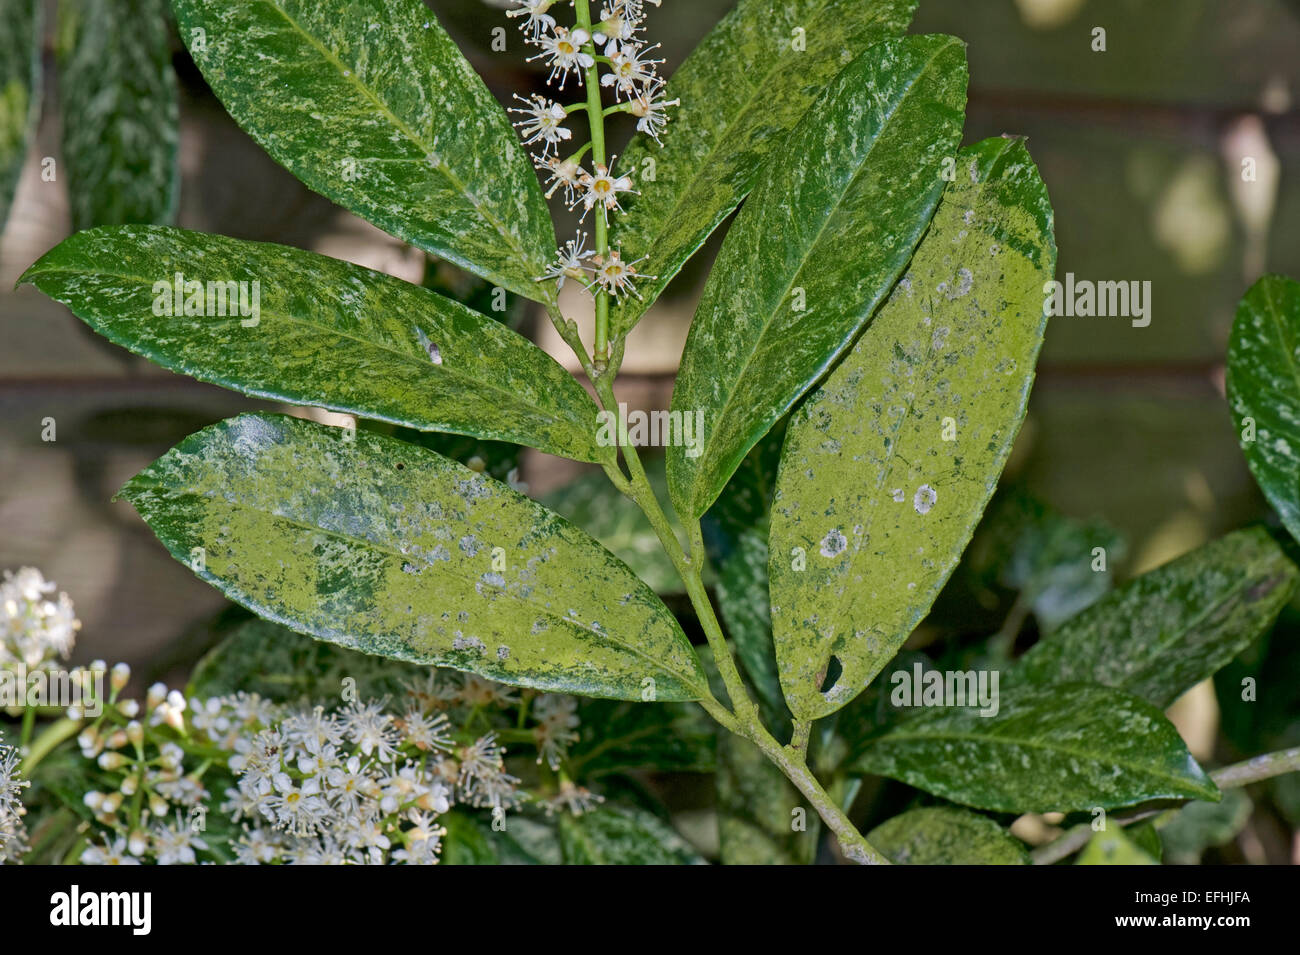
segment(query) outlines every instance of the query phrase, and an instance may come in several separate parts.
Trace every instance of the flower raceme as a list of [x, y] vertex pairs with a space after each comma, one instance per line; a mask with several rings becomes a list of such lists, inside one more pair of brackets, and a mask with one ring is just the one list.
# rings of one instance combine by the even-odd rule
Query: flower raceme
[[[680, 102], [667, 98], [665, 81], [656, 72], [662, 61], [650, 55], [659, 45], [647, 46], [641, 38], [647, 2], [659, 7], [660, 0], [606, 0], [597, 19], [589, 22], [587, 0], [518, 0], [518, 6], [506, 15], [518, 19], [526, 41], [541, 50], [529, 60], [540, 60], [551, 69], [547, 81], [562, 92], [571, 76], [582, 86], [598, 76], [599, 88], [612, 90], [615, 104], [600, 112], [600, 96], [588, 89], [588, 100], [567, 106], [544, 95], [517, 96], [520, 106], [511, 108], [525, 145], [535, 148], [534, 164], [545, 173], [548, 200], [563, 188], [563, 199], [570, 210], [582, 206], [582, 220], [595, 209], [599, 216], [594, 249], [585, 248], [586, 235], [581, 233], [557, 251], [557, 262], [536, 280], [556, 282], [557, 291], [567, 278], [578, 280], [595, 296], [635, 294], [636, 261], [624, 261], [619, 250], [610, 248], [608, 233], [610, 212], [621, 212], [619, 193], [636, 194], [630, 174], [613, 172], [614, 158], [604, 156], [603, 119], [607, 113], [624, 112], [636, 118], [636, 129], [660, 144], [669, 118], [667, 110]], [[579, 109], [587, 112], [593, 138], [563, 159], [559, 148], [574, 138], [566, 120]], [[559, 24], [552, 11], [568, 2], [574, 2], [582, 21], [570, 27]], [[581, 165], [588, 149], [593, 152], [590, 171]]]

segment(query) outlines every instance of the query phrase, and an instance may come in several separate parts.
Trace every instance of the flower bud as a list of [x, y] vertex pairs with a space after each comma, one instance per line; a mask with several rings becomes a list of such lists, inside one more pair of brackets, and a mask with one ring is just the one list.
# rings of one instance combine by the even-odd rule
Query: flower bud
[[115, 691], [119, 691], [124, 688], [129, 681], [130, 675], [130, 667], [126, 663], [120, 662], [113, 666], [110, 676], [110, 686]]

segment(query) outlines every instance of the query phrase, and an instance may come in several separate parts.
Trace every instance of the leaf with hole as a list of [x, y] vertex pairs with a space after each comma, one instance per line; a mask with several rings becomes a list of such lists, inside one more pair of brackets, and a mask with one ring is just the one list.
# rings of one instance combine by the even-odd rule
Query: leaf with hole
[[958, 179], [949, 185], [929, 230], [892, 296], [843, 362], [791, 418], [778, 476], [770, 542], [772, 620], [782, 687], [794, 715], [805, 720], [826, 716], [856, 696], [889, 661], [928, 610], [954, 568], [994, 490], [1022, 419], [1046, 322], [1042, 289], [1053, 274], [1055, 259], [1051, 209], [1045, 188], [1021, 140], [998, 138], [962, 150], [957, 161]]
[[1300, 572], [1263, 528], [1255, 528], [1232, 533], [1141, 576], [1071, 618], [1027, 652], [1008, 677], [1039, 685], [1086, 681], [1122, 689], [1165, 709], [1186, 690], [1212, 676], [1269, 628], [1295, 591]]
[[255, 396], [329, 408], [425, 430], [444, 431], [529, 445], [551, 453], [592, 462], [613, 460], [614, 450], [596, 444], [596, 406], [570, 374], [527, 339], [459, 303], [387, 275], [303, 250], [163, 227], [127, 226], [88, 230], [70, 237], [37, 261], [21, 278], [65, 305], [103, 336], [172, 370]]
[[536, 282], [556, 249], [554, 232], [537, 176], [503, 110], [429, 10], [418, 0], [172, 0], [181, 34], [202, 74], [232, 116], [270, 155], [311, 188], [395, 236], [528, 298], [547, 302], [550, 285]]
[[398, 660], [452, 667], [513, 685], [623, 699], [690, 700], [705, 695], [706, 678], [688, 640], [664, 605], [616, 559], [581, 530], [507, 487], [424, 449], [366, 432], [350, 432], [277, 415], [242, 415], [195, 433], [131, 480], [122, 491], [174, 556], [232, 599], [259, 615], [331, 643]]
[[870, 48], [835, 77], [766, 168], [724, 242], [690, 328], [672, 400], [673, 412], [704, 415], [704, 440], [691, 448], [668, 448], [668, 479], [674, 507], [686, 518], [704, 514], [749, 451], [835, 361], [889, 293], [927, 227], [943, 188], [943, 160], [955, 152], [962, 125], [967, 73], [963, 45], [952, 37], [932, 36], [885, 41]]
[[1017, 813], [1109, 809], [1157, 799], [1219, 799], [1218, 789], [1192, 758], [1174, 726], [1151, 704], [1123, 692], [1098, 685], [1077, 683], [1044, 688], [1021, 688], [1000, 692], [997, 715], [985, 717], [976, 708], [936, 707], [904, 721], [870, 743], [852, 764], [855, 771], [898, 779], [934, 795], [975, 808]]
[[644, 134], [633, 138], [619, 165], [634, 176], [640, 193], [617, 223], [615, 237], [630, 258], [649, 257], [639, 270], [651, 278], [637, 284], [642, 297], [628, 296], [612, 311], [612, 336], [616, 341], [631, 329], [686, 262], [749, 192], [769, 157], [780, 151], [787, 132], [805, 115], [814, 99], [843, 66], [872, 44], [903, 33], [911, 19], [917, 0], [786, 0], [776, 5], [764, 0], [743, 0], [708, 34], [669, 79], [665, 98], [680, 100], [659, 146]]

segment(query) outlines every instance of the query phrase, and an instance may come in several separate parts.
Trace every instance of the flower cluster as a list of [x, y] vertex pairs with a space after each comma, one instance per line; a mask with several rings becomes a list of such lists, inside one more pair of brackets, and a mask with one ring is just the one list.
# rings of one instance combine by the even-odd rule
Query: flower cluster
[[587, 100], [566, 106], [546, 96], [515, 97], [521, 105], [512, 109], [526, 145], [536, 147], [535, 163], [547, 175], [548, 199], [563, 189], [563, 199], [570, 208], [582, 207], [582, 222], [594, 210], [601, 218], [596, 232], [602, 248], [587, 248], [587, 234], [580, 232], [557, 252], [557, 261], [537, 281], [555, 280], [559, 289], [568, 277], [582, 282], [590, 293], [597, 289], [616, 297], [635, 294], [636, 262], [623, 261], [620, 251], [604, 246], [610, 212], [621, 211], [620, 195], [636, 192], [630, 175], [614, 173], [614, 156], [605, 161], [602, 145], [594, 147], [595, 160], [589, 171], [580, 164], [596, 138], [563, 159], [559, 150], [574, 137], [566, 122], [574, 111], [586, 110], [591, 127], [603, 129], [604, 113], [625, 112], [637, 118], [636, 128], [662, 145], [661, 136], [668, 121], [667, 109], [680, 103], [667, 98], [665, 83], [656, 70], [663, 61], [650, 56], [659, 45], [647, 46], [642, 37], [646, 2], [659, 6], [660, 0], [606, 0], [591, 28], [559, 25], [550, 11], [564, 0], [518, 0], [518, 6], [506, 15], [520, 18], [525, 40], [541, 49], [530, 60], [542, 59], [550, 69], [548, 80], [562, 92], [571, 76], [581, 85], [588, 70], [595, 69], [601, 87], [612, 90], [616, 104], [595, 115]]
[[4, 745], [0, 736], [0, 863], [20, 857], [26, 848], [26, 835], [23, 821], [24, 809], [20, 799], [22, 791], [29, 783], [19, 775], [19, 755], [13, 747]]
[[[577, 736], [576, 700], [542, 693], [521, 700], [519, 692], [477, 677], [435, 671], [407, 690], [401, 703], [355, 701], [329, 712], [322, 706], [288, 706], [245, 693], [187, 700], [180, 692], [155, 683], [143, 701], [116, 698], [130, 672], [122, 663], [111, 670], [112, 695], [101, 717], [82, 729], [76, 739], [82, 758], [93, 766], [96, 783], [82, 799], [95, 829], [78, 856], [82, 864], [191, 864], [209, 860], [247, 864], [436, 864], [445, 830], [437, 821], [455, 805], [490, 811], [494, 817], [533, 802], [548, 816], [560, 811], [581, 815], [602, 799], [564, 778], [536, 792], [527, 792], [508, 770], [501, 732], [536, 745], [539, 762], [557, 769]], [[491, 728], [486, 712], [501, 712], [503, 728]], [[4, 796], [10, 791], [0, 786], [0, 834], [4, 834]], [[0, 758], [0, 779], [7, 779], [7, 764]], [[525, 709], [505, 720], [506, 708]]]
[[46, 580], [37, 568], [25, 567], [16, 572], [5, 571], [0, 587], [0, 666], [21, 664], [30, 669], [52, 665], [56, 658], [66, 659], [73, 647], [80, 622], [66, 593], [55, 595], [56, 585]]

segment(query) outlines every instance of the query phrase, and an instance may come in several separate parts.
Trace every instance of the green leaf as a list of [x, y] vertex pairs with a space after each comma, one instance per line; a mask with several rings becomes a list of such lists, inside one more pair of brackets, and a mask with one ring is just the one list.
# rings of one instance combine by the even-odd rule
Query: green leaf
[[1051, 209], [1045, 188], [1021, 140], [998, 138], [964, 149], [957, 158], [958, 179], [948, 186], [931, 227], [894, 294], [843, 362], [792, 417], [783, 453], [772, 520], [770, 574], [776, 651], [785, 697], [797, 719], [820, 718], [853, 699], [890, 660], [930, 607], [961, 555], [997, 482], [1023, 417], [1046, 322], [1042, 287], [1053, 275], [1055, 259]]
[[[718, 731], [719, 766], [717, 777], [718, 820], [721, 862], [728, 865], [808, 865], [815, 860], [820, 830], [819, 818], [785, 776], [749, 741], [725, 731]], [[796, 830], [794, 809], [802, 809], [803, 826]]]
[[1094, 833], [1090, 840], [1075, 861], [1075, 865], [1159, 865], [1158, 861], [1136, 843], [1119, 826], [1113, 826], [1105, 830]]
[[1266, 275], [1256, 282], [1241, 301], [1229, 336], [1226, 379], [1226, 391], [1245, 459], [1255, 479], [1293, 537], [1300, 541], [1300, 283], [1278, 275]]
[[871, 742], [854, 763], [854, 770], [895, 778], [949, 800], [982, 809], [1016, 812], [1070, 811], [1120, 807], [1156, 798], [1218, 799], [1218, 790], [1189, 754], [1177, 732], [1160, 711], [1144, 701], [1117, 690], [1090, 684], [1066, 684], [1044, 689], [1017, 689], [1001, 692], [997, 715], [984, 718], [977, 709], [948, 707], [926, 710]]
[[[660, 594], [681, 593], [684, 588], [675, 568], [646, 517], [637, 505], [615, 488], [603, 472], [591, 472], [540, 498], [541, 503], [573, 523], [583, 528], [628, 565], [651, 589]], [[662, 468], [655, 468], [655, 459], [648, 459], [646, 469], [652, 486], [658, 491], [664, 485]]]
[[575, 817], [567, 815], [560, 817], [558, 829], [564, 864], [571, 865], [662, 865], [703, 864], [704, 860], [672, 829], [649, 813], [642, 810], [617, 807], [603, 807]]
[[165, 0], [60, 0], [58, 11], [59, 100], [62, 113], [62, 148], [74, 231], [97, 225], [170, 222], [175, 216], [179, 186], [178, 132], [179, 107], [176, 75], [172, 66], [168, 7]]
[[447, 830], [441, 841], [440, 863], [444, 865], [497, 865], [501, 862], [493, 842], [493, 836], [473, 817], [459, 810], [453, 810], [438, 816], [438, 824]]
[[554, 232], [536, 175], [502, 109], [428, 9], [418, 0], [172, 0], [181, 34], [206, 80], [237, 122], [278, 162], [316, 191], [394, 235], [525, 297], [547, 302], [549, 285], [535, 282], [555, 252]]
[[877, 43], [842, 71], [819, 98], [764, 171], [723, 244], [690, 329], [672, 401], [673, 412], [703, 415], [703, 441], [690, 449], [668, 448], [668, 479], [674, 505], [684, 519], [704, 514], [750, 449], [833, 363], [887, 296], [927, 226], [943, 188], [942, 165], [955, 149], [961, 132], [966, 76], [963, 45], [951, 37], [916, 37]]
[[4, 228], [30, 140], [39, 114], [42, 58], [42, 0], [0, 0], [0, 22], [6, 26], [0, 34], [0, 231]]
[[513, 685], [623, 699], [640, 699], [649, 688], [659, 700], [692, 700], [705, 694], [706, 677], [686, 637], [663, 604], [618, 561], [582, 531], [507, 487], [423, 449], [371, 433], [346, 431], [278, 415], [242, 415], [194, 434], [131, 480], [122, 490], [172, 554], [232, 599], [262, 616], [338, 645], [410, 662], [452, 667]]
[[606, 700], [583, 700], [579, 702], [580, 740], [572, 746], [565, 768], [578, 781], [585, 782], [610, 774], [640, 771], [671, 772], [711, 772], [716, 768], [715, 726], [698, 706], [668, 703], [646, 704]]
[[[635, 175], [640, 192], [617, 223], [615, 236], [631, 259], [649, 254], [640, 272], [658, 277], [637, 284], [643, 300], [628, 295], [612, 315], [612, 336], [616, 341], [631, 329], [686, 262], [751, 189], [767, 159], [806, 112], [819, 93], [843, 66], [873, 43], [902, 33], [910, 23], [917, 0], [786, 0], [778, 5], [765, 0], [743, 0], [712, 30], [670, 78], [665, 98], [682, 100], [670, 113], [671, 119], [661, 147], [642, 134], [634, 138], [619, 167]], [[798, 39], [806, 46], [802, 51], [795, 49]]]
[[1199, 801], [1191, 802], [1174, 813], [1172, 819], [1166, 824], [1159, 826], [1158, 837], [1171, 864], [1198, 865], [1205, 850], [1230, 843], [1246, 827], [1254, 808], [1250, 797], [1242, 789], [1228, 789], [1223, 791], [1223, 800], [1218, 803]]
[[[574, 379], [535, 345], [494, 321], [451, 300], [385, 274], [298, 249], [162, 227], [128, 226], [95, 229], [73, 235], [41, 258], [21, 277], [65, 305], [103, 336], [174, 371], [256, 396], [329, 408], [426, 430], [446, 431], [530, 445], [552, 453], [592, 462], [612, 460], [614, 450], [596, 445], [597, 408]], [[185, 314], [176, 314], [174, 284], [179, 273], [186, 284], [204, 282], [210, 296], [219, 286], [224, 298], [186, 301]], [[245, 283], [228, 299], [225, 282]]]
[[1124, 690], [1164, 709], [1188, 689], [1213, 675], [1271, 626], [1296, 589], [1300, 572], [1263, 528], [1255, 528], [1231, 533], [1136, 579], [1076, 615], [1028, 651], [1009, 677], [1041, 685], [1074, 682], [1094, 682]]
[[1023, 845], [991, 819], [965, 810], [947, 807], [930, 807], [910, 810], [892, 818], [873, 829], [865, 838], [894, 864], [915, 865], [1027, 865], [1031, 861]]
[[719, 610], [740, 663], [758, 695], [769, 726], [788, 736], [790, 717], [781, 692], [772, 638], [768, 591], [768, 539], [771, 503], [784, 432], [780, 425], [755, 446], [732, 477], [725, 492], [705, 516], [703, 532], [709, 558], [716, 572], [715, 589]]

